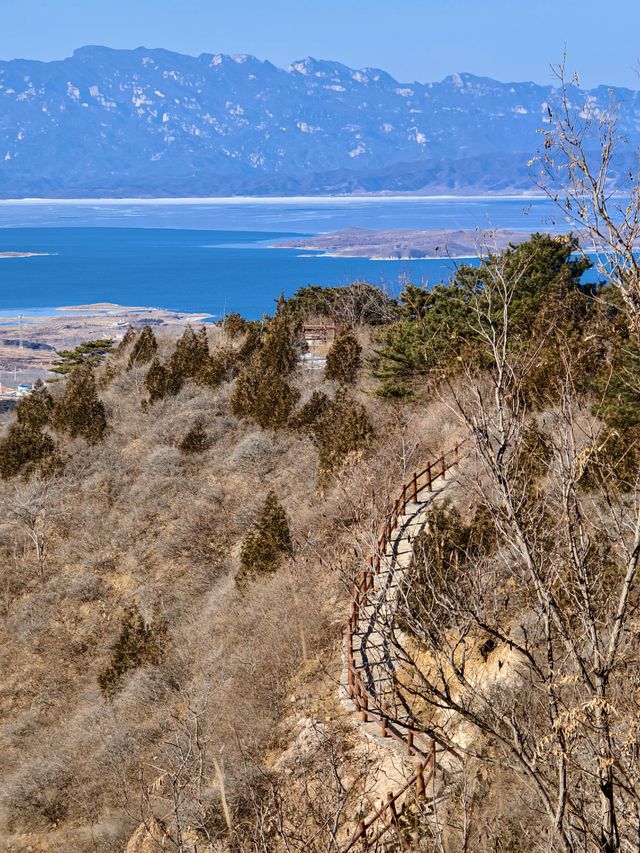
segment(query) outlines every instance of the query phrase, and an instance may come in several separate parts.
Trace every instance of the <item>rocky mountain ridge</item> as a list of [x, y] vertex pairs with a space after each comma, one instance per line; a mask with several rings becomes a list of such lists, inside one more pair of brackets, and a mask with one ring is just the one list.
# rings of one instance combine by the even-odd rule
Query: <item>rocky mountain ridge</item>
[[[18, 59], [0, 63], [0, 197], [91, 197], [108, 196], [277, 195], [377, 192], [427, 193], [520, 192], [536, 191], [526, 164], [540, 144], [539, 129], [549, 122], [548, 110], [557, 94], [552, 87], [528, 83], [503, 83], [469, 74], [454, 74], [437, 83], [400, 83], [381, 69], [352, 69], [339, 63], [309, 58], [293, 63], [287, 71], [248, 55], [203, 54], [196, 58], [158, 49], [117, 50], [95, 46], [78, 49], [72, 57], [51, 63]], [[640, 139], [640, 92], [602, 86], [589, 91], [572, 87], [569, 96], [584, 116], [599, 116], [613, 100], [620, 105], [620, 130], [635, 147]]]

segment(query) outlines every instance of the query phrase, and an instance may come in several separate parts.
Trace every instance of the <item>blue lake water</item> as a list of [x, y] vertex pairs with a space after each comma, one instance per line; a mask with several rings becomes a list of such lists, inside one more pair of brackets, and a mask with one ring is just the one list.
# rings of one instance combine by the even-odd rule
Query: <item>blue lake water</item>
[[269, 248], [269, 244], [298, 235], [318, 234], [347, 227], [378, 228], [514, 228], [526, 230], [562, 228], [552, 205], [545, 200], [503, 199], [364, 199], [221, 200], [197, 202], [0, 202], [0, 252], [34, 252], [42, 257], [0, 259], [0, 312], [34, 314], [59, 306], [108, 301], [126, 305], [156, 306], [185, 311], [204, 311], [217, 315], [234, 310], [252, 318], [271, 310], [280, 292], [289, 295], [305, 284], [332, 286], [367, 280], [396, 292], [404, 280], [434, 284], [451, 276], [455, 263], [441, 260], [385, 261], [323, 257], [315, 253]]

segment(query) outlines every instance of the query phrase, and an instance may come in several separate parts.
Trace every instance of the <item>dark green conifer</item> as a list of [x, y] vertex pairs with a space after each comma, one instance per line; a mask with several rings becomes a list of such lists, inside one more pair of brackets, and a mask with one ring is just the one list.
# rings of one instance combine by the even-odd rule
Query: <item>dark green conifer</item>
[[249, 417], [256, 421], [261, 427], [275, 430], [285, 428], [299, 397], [299, 392], [288, 384], [285, 378], [272, 370], [265, 369], [261, 357], [261, 351], [257, 351], [238, 376], [231, 400], [232, 412], [240, 417]]
[[154, 620], [150, 625], [146, 624], [137, 607], [133, 606], [125, 611], [119, 636], [112, 648], [110, 661], [98, 675], [98, 683], [102, 692], [108, 698], [112, 698], [121, 687], [127, 672], [146, 664], [155, 665], [160, 664], [163, 654], [162, 640], [166, 632], [165, 625]]
[[64, 393], [56, 405], [53, 413], [52, 424], [56, 429], [67, 433], [72, 437], [82, 437], [91, 443], [97, 443], [103, 439], [107, 428], [106, 415], [104, 405], [97, 395], [95, 379], [92, 369], [87, 365], [82, 365], [75, 368], [68, 378]]
[[152, 362], [145, 378], [144, 384], [149, 396], [148, 402], [152, 404], [169, 396], [174, 396], [181, 390], [183, 383], [180, 375], [161, 363], [156, 356]]
[[325, 478], [339, 470], [351, 455], [363, 450], [369, 443], [373, 434], [373, 429], [364, 406], [351, 398], [344, 389], [340, 389], [322, 417], [317, 420], [313, 428], [313, 432], [319, 453], [319, 464], [321, 476]]
[[275, 572], [285, 557], [293, 554], [293, 546], [287, 514], [271, 489], [267, 495], [261, 510], [260, 516], [254, 528], [247, 536], [242, 546], [240, 561], [240, 569], [236, 577], [237, 584], [242, 587], [249, 579], [257, 574], [265, 574]]
[[20, 474], [28, 477], [36, 468], [46, 472], [56, 466], [56, 446], [52, 437], [38, 428], [25, 423], [15, 422], [10, 427], [7, 433], [0, 443], [0, 478], [9, 479]]
[[129, 358], [128, 365], [128, 369], [140, 366], [149, 362], [153, 359], [157, 352], [158, 346], [156, 338], [151, 326], [145, 325], [139, 335], [135, 340]]
[[187, 454], [201, 453], [207, 450], [210, 446], [210, 442], [204, 429], [204, 426], [201, 420], [197, 420], [195, 424], [190, 428], [181, 441], [179, 446], [182, 453]]
[[313, 431], [319, 422], [325, 417], [331, 406], [331, 401], [324, 392], [314, 391], [309, 399], [291, 419], [290, 424], [292, 428], [305, 431], [309, 430]]
[[202, 326], [197, 335], [189, 325], [178, 340], [174, 351], [167, 366], [175, 381], [181, 385], [189, 378], [194, 378], [207, 364], [209, 357], [208, 343], [206, 329]]
[[98, 366], [110, 352], [113, 346], [113, 339], [97, 339], [84, 342], [76, 347], [72, 350], [61, 350], [56, 353], [60, 360], [51, 367], [51, 371], [62, 375], [66, 375], [72, 372], [77, 366], [86, 364], [92, 367]]
[[219, 347], [208, 358], [203, 366], [194, 377], [197, 384], [207, 387], [217, 387], [224, 382], [233, 379], [238, 358], [236, 351], [230, 347]]
[[246, 320], [237, 312], [232, 312], [223, 319], [223, 327], [229, 338], [234, 339], [239, 337], [244, 334], [247, 330], [248, 325]]
[[38, 430], [45, 426], [49, 421], [54, 405], [52, 397], [43, 381], [39, 379], [35, 384], [33, 390], [25, 397], [19, 400], [15, 410], [18, 423], [22, 426], [32, 429]]
[[361, 358], [362, 348], [352, 330], [343, 326], [328, 352], [326, 362], [325, 377], [343, 384], [353, 384], [356, 380], [361, 364]]

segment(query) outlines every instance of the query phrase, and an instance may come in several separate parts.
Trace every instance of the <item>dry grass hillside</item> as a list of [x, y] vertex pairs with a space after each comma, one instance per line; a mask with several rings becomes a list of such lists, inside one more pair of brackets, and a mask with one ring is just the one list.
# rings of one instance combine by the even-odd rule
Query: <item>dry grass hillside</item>
[[[259, 427], [253, 419], [234, 415], [230, 401], [234, 382], [221, 381], [207, 387], [188, 378], [179, 391], [148, 405], [148, 362], [131, 366], [131, 343], [95, 369], [98, 396], [105, 406], [106, 430], [100, 441], [47, 425], [43, 431], [55, 439], [57, 464], [37, 466], [0, 481], [2, 575], [0, 697], [1, 847], [13, 851], [121, 851], [133, 835], [131, 849], [226, 849], [225, 844], [260, 850], [256, 827], [267, 802], [282, 796], [275, 782], [282, 753], [301, 732], [321, 739], [328, 762], [338, 747], [333, 726], [337, 711], [340, 629], [347, 607], [347, 578], [367, 546], [371, 530], [391, 489], [447, 436], [448, 422], [407, 402], [385, 402], [369, 394], [373, 383], [363, 369], [348, 394], [366, 412], [374, 432], [326, 475], [320, 475], [318, 449], [304, 429]], [[270, 489], [287, 515], [292, 545], [273, 569], [252, 575], [238, 587], [242, 543], [255, 525]], [[289, 383], [300, 394], [296, 412], [318, 391], [335, 397], [339, 386], [320, 371], [292, 366]], [[207, 331], [209, 351], [241, 350], [246, 336], [211, 326]], [[191, 453], [180, 445], [195, 424], [206, 437]], [[176, 346], [173, 337], [158, 340], [158, 361], [167, 363]], [[68, 379], [49, 386], [58, 412]], [[363, 326], [359, 334], [366, 350], [370, 332]]]
[[[303, 288], [261, 324], [232, 315], [222, 325], [157, 339], [149, 327], [127, 334], [116, 350], [97, 340], [64, 355], [58, 368], [63, 378], [21, 400], [0, 434], [2, 608], [0, 837], [6, 850], [224, 853], [342, 851], [358, 823], [410, 778], [409, 761], [361, 724], [340, 696], [341, 639], [354, 579], [373, 552], [392, 496], [428, 460], [465, 438], [464, 460], [451, 487], [426, 512], [390, 605], [370, 607], [381, 654], [377, 665], [391, 692], [386, 723], [408, 722], [419, 738], [437, 741], [437, 770], [426, 798], [412, 800], [376, 849], [492, 853], [615, 853], [634, 850], [640, 824], [638, 653], [640, 598], [640, 326], [621, 282], [585, 283], [589, 260], [576, 256], [577, 241], [540, 235], [474, 266], [461, 265], [450, 283], [429, 289], [408, 284], [396, 300], [367, 284], [335, 289]], [[338, 328], [323, 367], [304, 357], [303, 321], [325, 318]]]

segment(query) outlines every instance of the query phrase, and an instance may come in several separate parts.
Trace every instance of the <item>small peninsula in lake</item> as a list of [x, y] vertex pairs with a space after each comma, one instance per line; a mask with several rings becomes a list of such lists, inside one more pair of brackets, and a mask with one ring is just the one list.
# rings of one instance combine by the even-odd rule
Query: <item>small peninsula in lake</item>
[[426, 230], [398, 229], [381, 231], [356, 228], [348, 228], [337, 232], [280, 243], [275, 247], [317, 251], [332, 257], [358, 257], [376, 260], [403, 260], [477, 257], [491, 251], [501, 251], [510, 244], [516, 245], [529, 239], [530, 231], [504, 230], [485, 232], [479, 229], [463, 230], [434, 229]]

